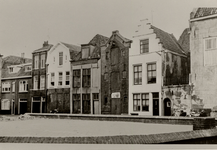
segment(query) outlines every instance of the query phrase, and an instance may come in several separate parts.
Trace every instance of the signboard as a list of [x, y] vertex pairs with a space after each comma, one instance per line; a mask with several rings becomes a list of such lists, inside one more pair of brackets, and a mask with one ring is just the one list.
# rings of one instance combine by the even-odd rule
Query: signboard
[[111, 94], [111, 98], [120, 98], [120, 92], [115, 92]]

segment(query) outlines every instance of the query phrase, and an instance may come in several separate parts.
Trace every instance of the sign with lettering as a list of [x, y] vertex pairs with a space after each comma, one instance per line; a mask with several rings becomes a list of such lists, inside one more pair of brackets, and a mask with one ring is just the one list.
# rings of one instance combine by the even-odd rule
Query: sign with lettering
[[111, 94], [111, 98], [120, 98], [120, 92], [115, 92]]

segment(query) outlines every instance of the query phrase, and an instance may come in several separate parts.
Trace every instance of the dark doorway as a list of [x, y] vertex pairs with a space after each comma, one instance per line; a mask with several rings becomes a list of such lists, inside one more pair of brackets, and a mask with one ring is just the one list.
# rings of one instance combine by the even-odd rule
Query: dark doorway
[[171, 116], [171, 100], [167, 98], [164, 100], [164, 115], [167, 116]]
[[32, 113], [40, 113], [40, 102], [33, 102], [33, 108]]
[[111, 113], [114, 114], [118, 115], [121, 114], [121, 103], [120, 98], [113, 98], [111, 102]]
[[159, 94], [157, 91], [156, 93], [152, 93], [153, 99], [153, 116], [159, 116]]
[[20, 102], [20, 114], [25, 114], [27, 111], [27, 102]]

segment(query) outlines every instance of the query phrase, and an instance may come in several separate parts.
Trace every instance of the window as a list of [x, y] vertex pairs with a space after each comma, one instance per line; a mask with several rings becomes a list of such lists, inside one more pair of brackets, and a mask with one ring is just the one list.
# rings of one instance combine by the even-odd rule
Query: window
[[19, 92], [27, 92], [28, 90], [28, 81], [20, 81], [19, 84]]
[[217, 40], [216, 36], [215, 38], [211, 38], [205, 39], [205, 46], [204, 50], [205, 48], [204, 55], [204, 65], [217, 65], [217, 61], [216, 57], [217, 53], [217, 42], [216, 38]]
[[149, 39], [143, 39], [145, 40], [141, 40], [140, 43], [140, 53], [148, 53], [149, 51]]
[[10, 92], [11, 90], [11, 86], [10, 82], [3, 82], [2, 85], [2, 92]]
[[63, 52], [59, 52], [59, 65], [63, 65]]
[[141, 85], [142, 83], [142, 65], [136, 65], [138, 66], [134, 66], [134, 85]]
[[70, 81], [70, 72], [68, 70], [66, 73], [66, 78], [65, 85], [69, 85]]
[[82, 94], [82, 103], [83, 109], [82, 110], [83, 114], [90, 114], [90, 94]]
[[80, 94], [73, 94], [73, 113], [80, 113], [80, 107], [81, 109], [80, 105], [81, 107], [80, 98]]
[[156, 63], [151, 63], [153, 64], [147, 64], [147, 76], [148, 84], [155, 83], [156, 83]]
[[99, 100], [99, 94], [97, 93], [93, 93], [93, 100]]
[[15, 82], [12, 82], [12, 92], [15, 92]]
[[45, 68], [45, 54], [42, 54], [41, 57], [41, 68]]
[[10, 110], [10, 100], [8, 99], [2, 99], [1, 102], [1, 110]]
[[133, 94], [133, 111], [140, 111], [140, 94]]
[[55, 74], [53, 73], [51, 73], [51, 86], [54, 86], [55, 84]]
[[144, 94], [143, 92], [142, 97], [142, 111], [149, 111], [149, 93]]
[[13, 73], [14, 69], [13, 67], [9, 67], [9, 73]]
[[34, 81], [34, 89], [38, 89], [38, 76], [36, 76], [38, 75], [34, 76], [33, 81], [34, 79], [33, 83]]
[[32, 70], [32, 66], [25, 66], [25, 72], [28, 72]]
[[75, 88], [79, 88], [80, 86], [80, 70], [73, 70], [73, 87]]
[[34, 58], [34, 68], [37, 69], [39, 68], [39, 55], [35, 55]]
[[89, 69], [83, 69], [82, 74], [82, 87], [90, 87], [90, 78], [91, 70]]
[[87, 58], [90, 56], [90, 47], [83, 47], [82, 50], [82, 59]]
[[40, 78], [40, 89], [44, 89], [45, 87], [45, 75], [41, 75]]
[[63, 76], [62, 72], [59, 72], [59, 76], [58, 85], [61, 86], [62, 86], [62, 74]]

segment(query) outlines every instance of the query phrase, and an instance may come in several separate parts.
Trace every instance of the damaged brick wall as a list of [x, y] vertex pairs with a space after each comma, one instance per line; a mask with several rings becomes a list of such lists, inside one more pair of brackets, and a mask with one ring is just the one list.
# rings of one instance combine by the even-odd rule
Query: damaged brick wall
[[70, 97], [69, 92], [70, 94], [70, 88], [61, 88], [57, 89], [48, 89], [47, 96], [47, 111], [49, 112], [55, 109], [59, 110], [58, 111], [58, 113], [70, 113]]
[[[129, 52], [129, 47], [124, 46], [124, 45], [114, 38], [114, 40], [110, 42], [109, 46], [104, 50], [101, 51], [102, 70], [101, 73], [101, 92], [102, 96], [101, 97], [102, 101], [101, 105], [102, 109], [102, 114], [127, 114], [128, 112], [128, 74]], [[120, 99], [113, 99], [111, 98], [111, 94], [116, 92], [120, 92]]]
[[191, 98], [191, 86], [187, 85], [178, 85], [164, 86], [162, 90], [163, 109], [162, 109], [164, 113], [165, 109], [165, 102], [164, 104], [165, 99], [169, 99], [171, 102], [171, 115], [175, 116], [173, 115], [177, 114], [175, 113], [182, 110], [188, 114], [190, 114], [191, 107], [192, 103]]

